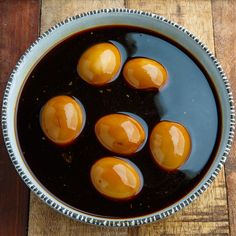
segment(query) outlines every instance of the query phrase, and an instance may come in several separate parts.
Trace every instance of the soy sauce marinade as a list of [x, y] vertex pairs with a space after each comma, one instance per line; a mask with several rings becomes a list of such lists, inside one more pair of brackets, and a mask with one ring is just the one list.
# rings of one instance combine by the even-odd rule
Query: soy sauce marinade
[[[168, 40], [154, 33], [139, 28], [121, 27], [113, 28], [97, 28], [93, 30], [82, 32], [66, 40], [49, 52], [38, 64], [31, 74], [23, 89], [19, 102], [17, 122], [20, 145], [28, 165], [36, 177], [50, 192], [63, 201], [80, 210], [97, 215], [119, 217], [135, 216], [153, 212], [162, 209], [185, 195], [200, 181], [214, 157], [214, 152], [217, 147], [216, 142], [220, 132], [219, 125], [220, 116], [217, 106], [217, 99], [206, 75], [200, 68], [194, 59]], [[96, 138], [94, 132], [94, 126], [97, 120], [104, 115], [118, 112], [129, 112], [139, 115], [148, 123], [149, 133], [160, 120], [167, 120], [181, 123], [188, 129], [192, 140], [192, 150], [189, 159], [178, 171], [169, 173], [158, 167], [151, 158], [148, 144], [139, 152], [127, 158], [134, 162], [140, 169], [144, 178], [144, 185], [140, 194], [134, 200], [117, 202], [105, 198], [96, 192], [90, 181], [90, 169], [93, 163], [102, 157], [115, 155], [103, 148]], [[160, 92], [135, 90], [126, 84], [121, 72], [117, 80], [107, 85], [100, 87], [93, 87], [82, 80], [78, 75], [76, 69], [79, 58], [86, 48], [100, 42], [112, 42], [117, 46], [122, 54], [123, 61], [136, 57], [145, 57], [153, 59], [161, 63], [167, 69], [169, 77], [168, 83]], [[79, 99], [85, 107], [86, 113], [86, 125], [78, 139], [72, 144], [66, 147], [58, 147], [46, 139], [40, 127], [39, 116], [41, 108], [48, 100], [57, 95], [69, 95]]]

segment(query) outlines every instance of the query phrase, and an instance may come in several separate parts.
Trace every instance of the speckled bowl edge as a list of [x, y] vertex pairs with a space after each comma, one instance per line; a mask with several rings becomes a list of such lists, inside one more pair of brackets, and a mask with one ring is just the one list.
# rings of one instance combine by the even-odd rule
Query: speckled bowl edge
[[[188, 205], [206, 190], [219, 173], [225, 162], [230, 150], [233, 141], [235, 124], [235, 113], [232, 93], [230, 88], [230, 84], [220, 64], [204, 43], [203, 43], [194, 35], [182, 26], [159, 15], [138, 10], [118, 8], [113, 8], [111, 9], [104, 9], [91, 11], [74, 16], [69, 18], [64, 21], [59, 23], [52, 27], [40, 36], [24, 53], [17, 63], [10, 77], [6, 87], [3, 99], [2, 112], [2, 127], [4, 140], [11, 160], [17, 171], [28, 187], [42, 200], [51, 207], [63, 214], [73, 219], [86, 223], [102, 226], [124, 227], [129, 226], [136, 226], [157, 221], [158, 220], [168, 217]], [[134, 217], [125, 219], [109, 218], [94, 216], [79, 211], [67, 205], [56, 198], [51, 194], [42, 186], [39, 185], [30, 172], [27, 172], [23, 162], [19, 163], [19, 158], [22, 158], [16, 147], [12, 145], [12, 135], [8, 120], [9, 116], [7, 112], [9, 101], [9, 92], [13, 89], [15, 81], [15, 75], [24, 59], [34, 46], [40, 43], [41, 40], [46, 37], [58, 28], [68, 23], [91, 15], [115, 13], [119, 13], [134, 14], [149, 17], [166, 23], [176, 28], [194, 40], [206, 53], [212, 60], [219, 73], [224, 84], [226, 93], [225, 96], [228, 96], [228, 103], [230, 110], [228, 115], [229, 121], [228, 137], [223, 137], [226, 141], [223, 149], [223, 153], [218, 161], [207, 176], [202, 180], [200, 184], [191, 191], [187, 196], [176, 203], [158, 212], [139, 217]]]

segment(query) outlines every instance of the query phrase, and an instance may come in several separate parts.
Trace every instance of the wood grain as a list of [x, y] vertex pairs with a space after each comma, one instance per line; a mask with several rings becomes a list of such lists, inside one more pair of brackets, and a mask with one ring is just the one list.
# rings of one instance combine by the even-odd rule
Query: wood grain
[[121, 7], [119, 8], [124, 7], [124, 0], [86, 0], [79, 1], [75, 0], [42, 0], [42, 6], [41, 15], [42, 13], [41, 22], [41, 32], [45, 31], [46, 30], [51, 26], [63, 20], [67, 17], [79, 14], [79, 13], [84, 12], [91, 10], [104, 8]]
[[[209, 235], [229, 235], [228, 210], [225, 184], [224, 171], [222, 171], [212, 186], [197, 200], [192, 204], [174, 216], [160, 222], [153, 224], [134, 228], [124, 229], [108, 229], [100, 228], [79, 223], [66, 218], [48, 207], [40, 201], [32, 194], [31, 196], [29, 226], [29, 235], [116, 235], [130, 235], [134, 236], [153, 235], [198, 235], [202, 234]], [[178, 0], [154, 0], [150, 1], [138, 0], [125, 0], [125, 7], [151, 11], [165, 16], [183, 25], [201, 38], [209, 47], [214, 52], [214, 46], [212, 16], [212, 6], [210, 0], [198, 1]], [[106, 7], [123, 7], [124, 1], [101, 1], [97, 0], [83, 1], [70, 0], [70, 1], [43, 0], [42, 5], [42, 23], [41, 30], [43, 31], [52, 25], [68, 16], [92, 9]]]
[[[48, 207], [35, 197], [34, 194], [31, 194], [30, 206], [29, 219], [29, 227], [28, 236], [35, 236], [42, 235], [46, 236], [48, 235], [52, 236], [77, 235], [108, 236], [112, 235], [118, 235], [120, 236], [127, 235], [128, 231], [126, 228], [122, 229], [114, 229], [100, 228], [93, 226], [89, 226], [66, 218]], [[78, 1], [74, 0], [42, 0], [41, 17], [41, 32], [45, 31], [51, 26], [64, 19], [69, 16], [75, 15], [85, 11], [102, 8], [111, 7], [124, 7], [124, 0], [116, 0], [118, 1], [110, 0], [101, 1], [95, 0]]]
[[204, 195], [189, 206], [175, 215], [162, 221], [152, 224], [134, 228], [114, 229], [99, 228], [99, 227], [87, 225], [74, 221], [54, 211], [42, 202], [33, 194], [31, 194], [29, 225], [29, 235], [35, 236], [40, 235], [60, 236], [67, 235], [75, 236], [80, 235], [88, 236], [93, 235], [103, 236], [117, 235], [142, 236], [165, 235], [200, 235], [198, 233], [210, 235], [229, 235], [228, 219], [226, 197], [224, 187], [225, 185], [223, 180], [223, 171], [219, 176], [220, 181], [215, 181], [211, 187]]
[[[213, 17], [214, 28], [215, 44], [215, 49], [217, 58], [219, 59], [231, 83], [234, 100], [236, 97], [236, 65], [235, 67], [236, 59], [236, 32], [235, 28], [236, 24], [236, 1], [232, 0], [228, 0], [222, 1], [216, 0], [218, 1], [212, 1]], [[236, 149], [236, 143], [235, 140], [232, 149], [230, 155], [226, 163], [226, 172], [227, 192], [228, 196], [229, 214], [230, 226], [231, 236], [236, 235], [236, 161], [235, 157]]]
[[[193, 235], [206, 234], [210, 235], [223, 234], [229, 234], [226, 191], [224, 173], [221, 172], [214, 184], [197, 201], [182, 211], [177, 215], [169, 219], [172, 222], [176, 222], [171, 232], [167, 226], [163, 231], [163, 225], [161, 224], [140, 227], [140, 232], [148, 232], [149, 230], [153, 233], [158, 232], [163, 232], [163, 234], [180, 235], [184, 235], [189, 234]], [[214, 44], [212, 18], [212, 10], [211, 1], [205, 1], [207, 0], [199, 1], [196, 0], [192, 1], [183, 0], [177, 1], [156, 0], [148, 2], [147, 1], [129, 0], [127, 3], [127, 7], [140, 9], [155, 12], [177, 22], [178, 23], [184, 26], [191, 31], [207, 44], [210, 50], [214, 52]], [[169, 223], [165, 221], [165, 222], [168, 227]], [[194, 225], [190, 224], [194, 221]], [[207, 224], [202, 223], [207, 221]]]
[[211, 0], [194, 0], [190, 1], [186, 0], [154, 0], [150, 1], [142, 0], [126, 0], [126, 7], [131, 8], [138, 9], [156, 13], [174, 21], [182, 25], [191, 31], [199, 37], [203, 41], [204, 41], [211, 50], [214, 51], [213, 26], [212, 25], [212, 17]]
[[[13, 68], [22, 53], [38, 35], [39, 7], [39, 2], [35, 0], [29, 1], [13, 1], [0, 1], [0, 78], [0, 104], [2, 104], [2, 97], [6, 83]], [[27, 230], [28, 216], [28, 210], [29, 192], [28, 190], [18, 176], [8, 156], [4, 143], [3, 144], [2, 132], [0, 132], [0, 185], [1, 189], [0, 196], [0, 235], [3, 236], [25, 235]]]

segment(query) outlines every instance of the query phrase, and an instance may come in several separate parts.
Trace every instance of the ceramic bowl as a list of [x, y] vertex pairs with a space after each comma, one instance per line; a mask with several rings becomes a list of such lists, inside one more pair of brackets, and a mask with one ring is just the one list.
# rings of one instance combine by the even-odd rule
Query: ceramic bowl
[[[232, 94], [230, 90], [229, 82], [221, 66], [217, 60], [205, 45], [195, 36], [183, 27], [158, 15], [142, 11], [126, 9], [106, 9], [92, 11], [68, 18], [64, 21], [57, 24], [41, 35], [28, 49], [21, 57], [11, 75], [6, 87], [3, 101], [2, 114], [2, 124], [4, 140], [10, 157], [14, 166], [21, 177], [28, 187], [44, 202], [57, 211], [73, 219], [92, 224], [103, 226], [114, 226], [119, 227], [140, 225], [153, 222], [167, 217], [173, 214], [189, 204], [205, 191], [216, 177], [225, 162], [231, 146], [233, 139], [235, 119]], [[65, 39], [74, 34], [83, 30], [105, 25], [129, 25], [148, 29], [161, 34], [181, 45], [188, 51], [202, 64], [209, 75], [216, 90], [219, 100], [222, 116], [221, 124], [222, 130], [221, 137], [218, 149], [214, 159], [207, 172], [195, 188], [183, 198], [171, 205], [155, 213], [138, 217], [126, 218], [118, 219], [120, 218], [101, 217], [88, 214], [76, 209], [61, 201], [53, 195], [43, 186], [39, 183], [29, 168], [20, 149], [17, 135], [16, 124], [16, 118], [18, 102], [22, 89], [31, 71], [45, 54]]]

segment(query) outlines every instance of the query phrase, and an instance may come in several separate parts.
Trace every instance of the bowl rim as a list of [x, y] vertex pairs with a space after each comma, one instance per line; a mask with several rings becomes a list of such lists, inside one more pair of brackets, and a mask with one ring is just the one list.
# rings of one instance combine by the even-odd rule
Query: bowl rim
[[[17, 63], [11, 74], [4, 93], [2, 108], [2, 129], [4, 141], [10, 158], [18, 173], [29, 188], [45, 203], [57, 211], [73, 219], [86, 223], [103, 226], [123, 227], [130, 226], [136, 226], [157, 221], [158, 220], [168, 217], [188, 205], [193, 201], [207, 189], [218, 174], [223, 166], [229, 153], [233, 141], [235, 124], [235, 117], [234, 102], [229, 82], [220, 64], [204, 43], [203, 43], [189, 31], [182, 26], [162, 16], [152, 13], [139, 10], [123, 8], [109, 8], [90, 11], [74, 16], [68, 18], [63, 21], [58, 23], [50, 28], [40, 36], [32, 44], [23, 54]], [[228, 102], [223, 104], [229, 109], [225, 111], [227, 119], [223, 121], [227, 123], [227, 127], [226, 135], [221, 138], [224, 142], [221, 155], [217, 154], [218, 160], [215, 160], [214, 166], [212, 163], [207, 172], [198, 184], [184, 197], [167, 207], [157, 212], [136, 217], [122, 218], [103, 217], [83, 212], [70, 206], [64, 202], [60, 200], [46, 189], [42, 184], [37, 182], [37, 179], [28, 167], [24, 159], [23, 155], [19, 150], [15, 144], [17, 138], [15, 133], [11, 133], [16, 129], [11, 127], [12, 123], [10, 121], [15, 114], [10, 113], [10, 106], [18, 106], [15, 104], [11, 104], [10, 96], [15, 87], [17, 74], [21, 70], [21, 66], [24, 62], [25, 58], [30, 55], [33, 48], [43, 40], [48, 39], [53, 32], [60, 28], [73, 22], [79, 21], [80, 19], [96, 15], [104, 15], [104, 14], [113, 16], [117, 13], [120, 13], [126, 16], [132, 15], [149, 17], [154, 21], [162, 22], [176, 29], [182, 33], [196, 44], [200, 46], [203, 51], [211, 60], [217, 70], [224, 88], [220, 88], [224, 90], [222, 95]], [[61, 38], [62, 42], [65, 38]], [[24, 86], [23, 82], [20, 86]]]

